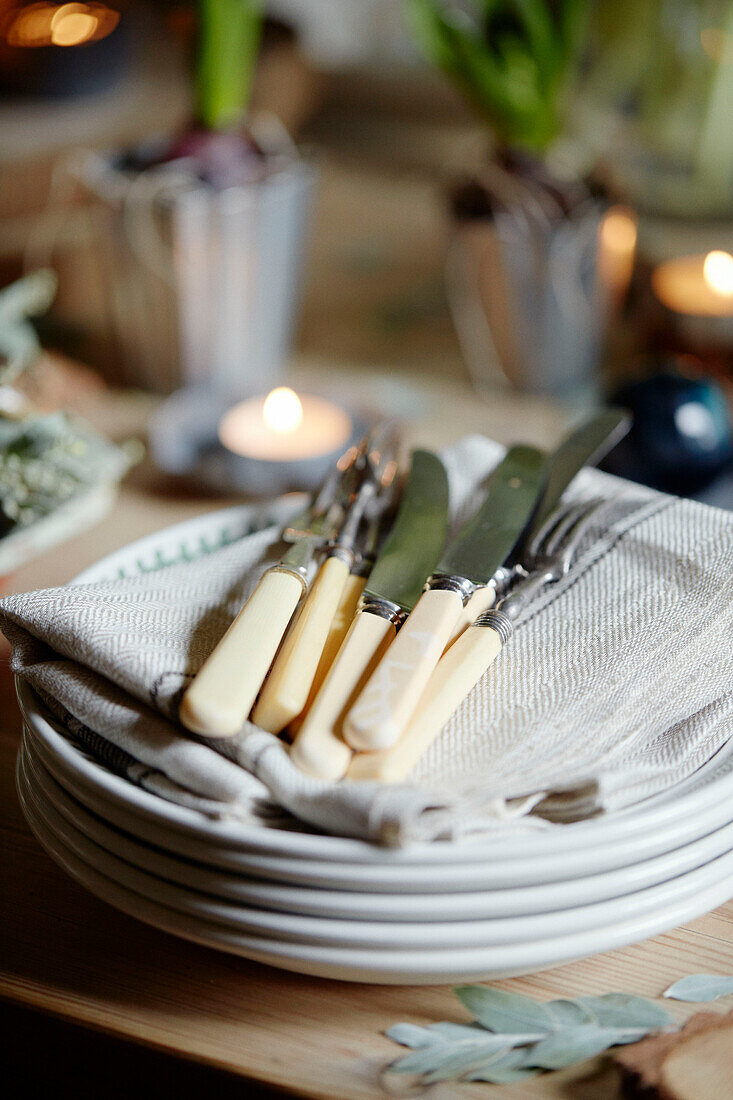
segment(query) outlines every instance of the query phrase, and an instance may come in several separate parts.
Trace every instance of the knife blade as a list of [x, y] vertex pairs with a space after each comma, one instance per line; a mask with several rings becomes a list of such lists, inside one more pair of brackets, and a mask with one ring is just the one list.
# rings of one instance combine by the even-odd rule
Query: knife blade
[[528, 521], [505, 565], [499, 569], [488, 586], [477, 591], [466, 605], [454, 627], [450, 644], [481, 614], [492, 606], [497, 594], [497, 589], [508, 581], [516, 564], [521, 561], [527, 547], [560, 502], [564, 493], [576, 475], [583, 467], [597, 465], [630, 429], [632, 418], [628, 411], [620, 408], [610, 407], [600, 411], [576, 426], [551, 455], [544, 488]]
[[409, 618], [392, 645], [377, 666], [346, 717], [343, 728], [346, 741], [354, 749], [371, 751], [387, 748], [395, 743], [408, 722], [445, 647], [460, 613], [478, 586], [485, 586], [510, 553], [534, 507], [543, 485], [547, 467], [547, 456], [535, 447], [514, 446], [489, 477], [484, 502], [448, 546]]
[[630, 430], [633, 416], [623, 408], [609, 407], [586, 419], [570, 432], [553, 453], [551, 457], [545, 485], [537, 504], [511, 554], [511, 563], [520, 562], [528, 545], [546, 522], [559, 503], [564, 493], [581, 469], [587, 466], [594, 466], [606, 456]]
[[179, 717], [183, 725], [191, 731], [210, 737], [228, 737], [236, 735], [243, 726], [296, 608], [305, 592], [316, 549], [336, 534], [344, 506], [343, 495], [350, 488], [353, 466], [359, 453], [355, 450], [326, 481], [310, 505], [284, 529], [283, 538], [292, 544], [277, 563], [265, 571], [257, 586], [233, 621], [225, 634], [201, 667], [183, 696], [179, 708]]
[[425, 581], [433, 568], [443, 546], [447, 529], [448, 505], [448, 485], [446, 471], [439, 459], [429, 451], [417, 450], [413, 454], [410, 474], [393, 527], [377, 557], [354, 619], [325, 680], [309, 709], [291, 750], [292, 759], [303, 771], [323, 779], [335, 780], [342, 777], [353, 754], [340, 735], [342, 718], [393, 639], [400, 625], [418, 600]]

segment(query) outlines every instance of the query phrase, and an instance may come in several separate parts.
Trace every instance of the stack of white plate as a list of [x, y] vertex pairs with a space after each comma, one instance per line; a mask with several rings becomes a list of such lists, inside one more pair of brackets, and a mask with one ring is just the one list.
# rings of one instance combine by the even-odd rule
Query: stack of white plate
[[[733, 746], [728, 746], [687, 782], [632, 809], [550, 829], [388, 850], [355, 840], [213, 820], [144, 791], [85, 756], [54, 729], [33, 693], [21, 684], [19, 695], [26, 725], [18, 766], [18, 787], [25, 814], [36, 836], [57, 861], [96, 895], [136, 917], [185, 938], [269, 964], [324, 977], [383, 983], [436, 983], [516, 975], [634, 942], [678, 925], [717, 906], [733, 895]], [[84, 574], [87, 581], [144, 568], [149, 560], [170, 560], [172, 545], [184, 545], [188, 536], [215, 542], [222, 517], [212, 516], [136, 544]]]

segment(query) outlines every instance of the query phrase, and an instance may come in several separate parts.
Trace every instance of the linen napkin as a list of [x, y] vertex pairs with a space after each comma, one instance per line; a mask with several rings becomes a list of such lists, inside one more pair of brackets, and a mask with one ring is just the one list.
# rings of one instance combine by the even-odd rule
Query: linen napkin
[[[406, 784], [393, 787], [372, 783], [324, 783], [302, 775], [290, 761], [285, 743], [248, 723], [236, 738], [216, 741], [191, 736], [176, 720], [182, 693], [268, 565], [281, 556], [280, 526], [300, 505], [286, 499], [260, 511], [243, 507], [230, 512], [218, 544], [182, 545], [168, 565], [165, 556], [140, 561], [141, 573], [12, 596], [0, 601], [0, 626], [13, 645], [12, 668], [40, 697], [58, 729], [104, 765], [156, 793], [205, 813], [277, 828], [311, 828], [395, 845], [510, 827], [535, 827], [625, 807], [685, 780], [714, 755], [733, 733], [733, 515], [659, 493], [586, 469], [574, 480], [568, 500], [601, 496], [612, 501], [586, 535], [568, 575], [531, 605], [500, 657], [453, 716]], [[504, 449], [481, 437], [469, 437], [443, 453], [449, 479], [452, 522], [456, 528], [476, 506], [481, 488]]]

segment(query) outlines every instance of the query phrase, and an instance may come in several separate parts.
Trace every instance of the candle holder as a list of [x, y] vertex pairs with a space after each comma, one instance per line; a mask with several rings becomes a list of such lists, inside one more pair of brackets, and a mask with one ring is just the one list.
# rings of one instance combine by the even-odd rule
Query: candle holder
[[706, 254], [683, 256], [660, 263], [652, 272], [651, 285], [655, 296], [663, 308], [668, 326], [679, 337], [688, 350], [714, 349], [733, 349], [733, 256], [724, 251], [714, 250]]
[[[297, 443], [283, 431], [281, 456], [277, 456], [277, 435], [273, 436], [271, 447], [262, 447], [262, 433], [251, 431], [250, 440], [257, 436], [252, 454], [239, 453], [221, 441], [228, 436], [223, 427], [228, 419], [246, 404], [253, 410], [264, 405], [264, 396], [231, 408], [230, 400], [203, 387], [187, 387], [166, 399], [152, 419], [149, 428], [149, 440], [152, 457], [162, 471], [210, 491], [221, 493], [239, 492], [249, 496], [266, 497], [297, 490], [314, 491], [344, 452], [364, 436], [371, 418], [363, 412], [347, 411], [326, 397], [303, 396], [303, 414], [331, 409], [345, 428], [341, 434], [331, 430], [326, 441], [327, 430], [334, 428], [330, 422], [323, 422], [326, 451], [297, 454]], [[313, 443], [314, 433], [311, 426], [308, 443]], [[230, 419], [229, 426], [236, 428]]]

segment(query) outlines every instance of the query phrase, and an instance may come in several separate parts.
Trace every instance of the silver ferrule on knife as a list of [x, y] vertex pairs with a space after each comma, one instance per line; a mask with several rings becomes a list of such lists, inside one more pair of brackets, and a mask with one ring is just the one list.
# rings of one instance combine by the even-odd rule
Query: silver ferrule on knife
[[369, 592], [364, 592], [360, 600], [357, 613], [365, 613], [376, 615], [389, 621], [399, 628], [407, 617], [407, 612], [398, 604]]
[[453, 592], [460, 596], [464, 607], [480, 586], [464, 577], [448, 574], [436, 573], [431, 576], [426, 583], [424, 591], [430, 591], [441, 590]]

